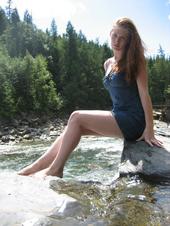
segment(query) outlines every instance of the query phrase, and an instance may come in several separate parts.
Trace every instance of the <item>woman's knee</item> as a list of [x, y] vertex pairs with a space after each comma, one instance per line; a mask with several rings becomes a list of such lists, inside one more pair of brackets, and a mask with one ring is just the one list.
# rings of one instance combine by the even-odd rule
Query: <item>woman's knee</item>
[[72, 112], [72, 113], [69, 118], [68, 123], [68, 124], [73, 123], [79, 124], [80, 120], [80, 113], [81, 115], [80, 111], [76, 111]]

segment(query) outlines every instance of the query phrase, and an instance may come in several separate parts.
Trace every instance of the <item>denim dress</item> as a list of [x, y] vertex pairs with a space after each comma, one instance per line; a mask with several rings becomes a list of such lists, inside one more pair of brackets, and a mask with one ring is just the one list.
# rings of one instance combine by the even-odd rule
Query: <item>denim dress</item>
[[134, 141], [139, 138], [142, 134], [145, 128], [145, 118], [143, 109], [139, 95], [137, 84], [136, 82], [132, 83], [133, 84], [128, 84], [125, 78], [126, 74], [122, 72], [120, 73], [116, 73], [112, 72], [111, 74], [105, 76], [103, 80], [103, 83], [105, 87], [108, 91], [112, 100], [113, 106], [112, 110], [112, 114], [115, 118], [119, 127], [122, 132], [125, 139], [130, 141]]

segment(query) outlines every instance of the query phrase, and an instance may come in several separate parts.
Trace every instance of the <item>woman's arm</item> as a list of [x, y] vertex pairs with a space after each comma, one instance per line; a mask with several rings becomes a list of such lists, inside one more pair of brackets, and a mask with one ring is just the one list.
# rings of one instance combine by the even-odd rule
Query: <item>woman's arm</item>
[[144, 110], [146, 125], [144, 132], [142, 136], [139, 140], [144, 139], [148, 144], [152, 146], [155, 145], [160, 147], [162, 146], [162, 142], [156, 139], [154, 135], [154, 131], [153, 126], [154, 128], [153, 119], [153, 113], [152, 104], [148, 89], [148, 81], [146, 69], [144, 66], [143, 68], [141, 68], [136, 80], [137, 80], [137, 84], [141, 101]]

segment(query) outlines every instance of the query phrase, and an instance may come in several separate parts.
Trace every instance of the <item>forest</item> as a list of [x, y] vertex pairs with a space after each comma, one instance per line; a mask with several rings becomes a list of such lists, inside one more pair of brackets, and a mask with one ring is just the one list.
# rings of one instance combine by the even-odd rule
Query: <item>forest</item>
[[[110, 97], [104, 88], [102, 80], [104, 73], [103, 64], [106, 59], [113, 55], [108, 43], [100, 44], [96, 38], [96, 41], [88, 40], [82, 31], [76, 32], [72, 23], [68, 21], [65, 33], [61, 35], [58, 34], [56, 21], [52, 18], [51, 27], [43, 31], [37, 28], [33, 21], [32, 15], [26, 10], [22, 19], [20, 17], [17, 9], [11, 7], [11, 1], [8, 1], [7, 7], [4, 9], [0, 7], [0, 118], [13, 118], [23, 113], [39, 115], [50, 114], [66, 114], [78, 109], [111, 109], [111, 104]], [[163, 48], [159, 44], [158, 52], [146, 59], [149, 82], [149, 89], [153, 105], [162, 105], [169, 104], [170, 96], [170, 56], [165, 56]]]

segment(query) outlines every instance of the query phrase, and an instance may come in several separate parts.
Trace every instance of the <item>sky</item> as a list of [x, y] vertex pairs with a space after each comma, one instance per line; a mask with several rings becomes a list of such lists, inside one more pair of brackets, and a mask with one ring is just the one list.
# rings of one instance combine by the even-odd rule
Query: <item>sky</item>
[[[33, 22], [38, 28], [43, 30], [50, 29], [52, 19], [55, 19], [57, 27], [58, 34], [62, 35], [66, 30], [67, 24], [70, 20], [77, 33], [81, 30], [88, 40], [94, 40], [98, 39], [101, 44], [107, 42], [110, 46], [110, 41], [109, 34], [114, 20], [121, 17], [128, 17], [133, 20], [138, 30], [140, 35], [146, 46], [147, 50], [147, 55], [157, 55], [160, 44], [166, 55], [170, 55], [170, 0], [13, 0], [12, 8], [16, 7], [22, 21], [25, 10], [29, 11], [33, 18]], [[0, 0], [0, 6], [4, 9], [7, 4], [7, 0]]]

